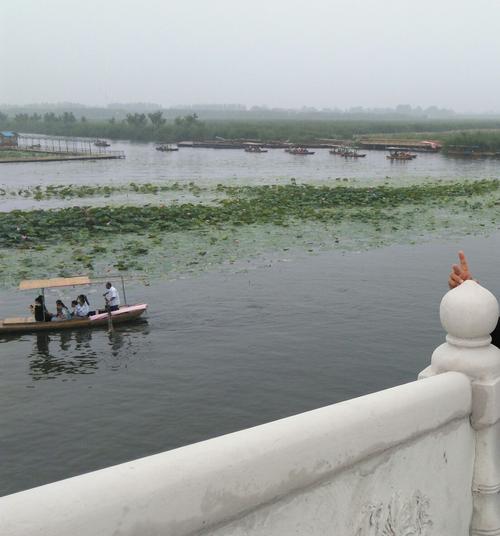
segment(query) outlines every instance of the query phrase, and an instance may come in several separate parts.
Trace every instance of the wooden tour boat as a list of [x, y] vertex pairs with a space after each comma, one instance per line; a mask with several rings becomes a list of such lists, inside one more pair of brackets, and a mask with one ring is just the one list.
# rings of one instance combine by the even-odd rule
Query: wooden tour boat
[[[28, 332], [55, 331], [66, 329], [89, 328], [107, 326], [110, 330], [114, 324], [133, 321], [139, 318], [147, 309], [147, 304], [136, 304], [134, 305], [123, 305], [114, 311], [97, 311], [87, 317], [76, 317], [68, 320], [52, 321], [36, 321], [33, 316], [23, 317], [13, 317], [0, 320], [0, 334]], [[103, 281], [92, 281], [85, 276], [68, 278], [57, 278], [42, 280], [22, 280], [19, 286], [19, 290], [31, 290], [40, 289], [43, 297], [45, 289], [95, 284]], [[125, 290], [123, 285], [123, 294], [125, 299]]]
[[353, 151], [355, 152], [346, 152], [345, 154], [341, 155], [346, 158], [362, 158], [366, 157], [366, 153], [357, 153], [357, 151]]
[[345, 146], [339, 145], [335, 145], [330, 147], [329, 153], [333, 155], [342, 155], [345, 149]]
[[179, 150], [178, 146], [174, 145], [167, 145], [163, 144], [156, 147], [157, 152], [158, 151], [165, 152], [172, 152], [177, 151]]
[[109, 143], [104, 140], [97, 139], [94, 143], [95, 146], [100, 147], [109, 147], [110, 145]]
[[415, 154], [411, 153], [406, 150], [399, 148], [391, 147], [390, 149], [389, 147], [390, 153], [390, 154], [385, 156], [387, 157], [386, 158], [391, 160], [392, 161], [396, 160], [405, 161], [412, 160], [416, 158], [418, 156]]
[[341, 156], [347, 158], [362, 158], [366, 157], [366, 153], [358, 153], [357, 149], [352, 147], [343, 146], [337, 145], [339, 146], [334, 146], [330, 149], [329, 153], [334, 155]]
[[293, 147], [286, 151], [294, 155], [311, 155], [315, 154], [315, 152], [303, 147]]
[[269, 150], [265, 149], [260, 145], [258, 144], [247, 143], [246, 145], [245, 143], [244, 151], [250, 153], [267, 153], [268, 151]]

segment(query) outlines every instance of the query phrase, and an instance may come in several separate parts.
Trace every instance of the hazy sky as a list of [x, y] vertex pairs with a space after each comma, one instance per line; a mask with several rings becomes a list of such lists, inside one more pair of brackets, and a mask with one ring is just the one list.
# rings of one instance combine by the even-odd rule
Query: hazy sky
[[114, 102], [156, 102], [165, 106], [196, 103], [236, 103], [285, 107], [313, 106], [346, 108], [351, 106], [382, 107], [406, 103], [414, 105], [449, 107], [459, 111], [500, 110], [500, 2], [496, 0], [311, 0], [307, 1], [283, 0], [0, 0], [0, 32], [3, 38], [0, 53], [0, 103], [20, 103], [70, 101], [98, 105]]

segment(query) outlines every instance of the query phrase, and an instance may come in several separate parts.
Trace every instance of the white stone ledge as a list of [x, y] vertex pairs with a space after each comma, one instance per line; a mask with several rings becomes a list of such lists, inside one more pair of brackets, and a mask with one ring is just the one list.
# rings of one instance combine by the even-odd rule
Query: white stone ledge
[[0, 534], [14, 536], [106, 536], [110, 535], [129, 536], [178, 536], [191, 534], [238, 517], [262, 505], [329, 479], [336, 473], [374, 455], [437, 429], [452, 421], [468, 416], [471, 411], [471, 388], [469, 379], [461, 373], [449, 372], [424, 380], [411, 383], [217, 438], [0, 498]]

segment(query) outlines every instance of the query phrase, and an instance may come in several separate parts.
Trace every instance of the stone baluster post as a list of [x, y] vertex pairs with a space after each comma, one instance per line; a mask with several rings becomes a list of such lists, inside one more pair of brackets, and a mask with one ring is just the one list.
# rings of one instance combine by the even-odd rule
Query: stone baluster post
[[441, 323], [447, 332], [446, 341], [435, 350], [432, 356], [431, 365], [420, 373], [419, 379], [449, 371], [462, 372], [470, 378], [472, 386], [472, 405], [471, 424], [476, 433], [476, 446], [472, 486], [473, 500], [473, 511], [470, 534], [474, 536], [500, 536], [500, 349], [492, 345], [490, 334], [497, 324], [499, 313], [498, 303], [495, 297], [487, 290], [474, 281], [466, 281], [458, 287], [448, 292], [441, 301], [440, 310]]

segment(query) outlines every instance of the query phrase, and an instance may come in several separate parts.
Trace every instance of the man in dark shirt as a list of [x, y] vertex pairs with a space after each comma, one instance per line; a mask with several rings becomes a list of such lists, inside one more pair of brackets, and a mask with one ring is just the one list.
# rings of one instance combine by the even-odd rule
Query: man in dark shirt
[[[467, 260], [463, 251], [458, 251], [459, 260], [459, 264], [453, 264], [452, 269], [449, 276], [448, 283], [450, 289], [454, 289], [466, 280], [472, 280], [473, 278], [469, 269]], [[491, 335], [492, 339], [492, 344], [500, 348], [500, 319]]]
[[31, 310], [34, 315], [36, 321], [50, 321], [53, 315], [49, 313], [46, 309], [45, 304], [44, 297], [41, 295], [35, 298], [34, 304], [30, 306]]

